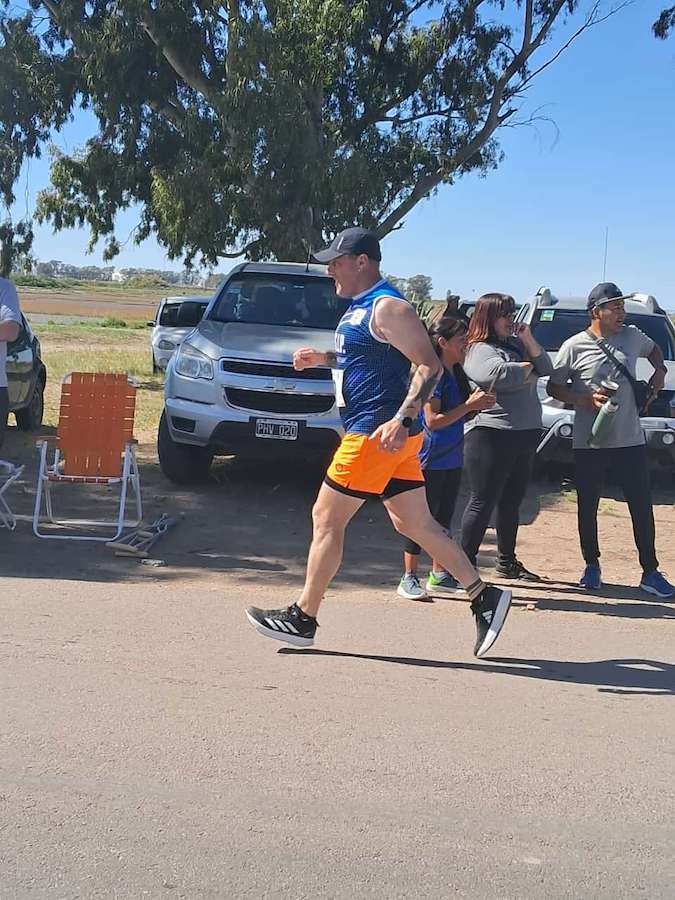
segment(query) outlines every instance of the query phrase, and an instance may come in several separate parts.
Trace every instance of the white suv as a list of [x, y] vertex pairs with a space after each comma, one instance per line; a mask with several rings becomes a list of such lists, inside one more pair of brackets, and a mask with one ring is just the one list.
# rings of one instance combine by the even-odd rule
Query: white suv
[[183, 302], [190, 301], [200, 305], [202, 312], [206, 309], [210, 298], [196, 296], [198, 297], [164, 297], [160, 302], [154, 321], [146, 323], [153, 328], [151, 339], [152, 363], [153, 374], [166, 369], [171, 357], [183, 339], [192, 329], [190, 325], [186, 326], [178, 324], [178, 315]]
[[195, 302], [183, 302], [176, 323], [193, 326], [168, 364], [165, 383], [165, 405], [158, 432], [158, 454], [163, 473], [178, 484], [203, 480], [215, 455], [243, 454], [250, 457], [329, 456], [339, 441], [342, 431], [330, 369], [315, 368], [297, 372], [292, 367], [293, 352], [303, 345], [326, 351], [334, 349], [334, 330], [350, 301], [338, 297], [324, 266], [289, 263], [242, 263], [231, 271], [202, 315]]

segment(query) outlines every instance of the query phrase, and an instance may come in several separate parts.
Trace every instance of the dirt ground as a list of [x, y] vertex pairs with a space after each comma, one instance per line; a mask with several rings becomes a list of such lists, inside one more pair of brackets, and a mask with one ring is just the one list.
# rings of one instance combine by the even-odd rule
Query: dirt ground
[[[152, 520], [163, 512], [181, 517], [181, 524], [157, 544], [153, 553], [167, 564], [155, 570], [114, 556], [102, 547], [48, 540], [37, 545], [26, 521], [0, 543], [4, 574], [19, 577], [59, 573], [59, 577], [111, 581], [142, 581], [148, 578], [174, 582], [208, 581], [218, 584], [232, 577], [248, 582], [274, 577], [274, 592], [290, 594], [301, 584], [310, 532], [310, 509], [322, 477], [321, 469], [286, 465], [282, 473], [270, 464], [229, 459], [215, 461], [209, 484], [187, 488], [176, 487], [161, 474], [152, 443], [142, 443], [140, 449], [145, 520]], [[575, 494], [557, 481], [534, 481], [521, 511], [518, 555], [529, 568], [546, 576], [548, 583], [516, 587], [517, 599], [539, 610], [608, 612], [613, 603], [631, 603], [636, 616], [670, 614], [670, 606], [654, 609], [636, 589], [640, 574], [626, 506], [607, 491], [599, 516], [604, 588], [593, 597], [581, 593], [577, 583], [582, 565], [577, 540]], [[343, 594], [373, 591], [382, 601], [391, 601], [401, 565], [400, 542], [379, 502], [368, 502], [350, 526], [345, 547], [345, 562], [331, 590]], [[34, 437], [10, 427], [3, 451], [5, 458], [26, 463], [26, 471], [11, 500], [16, 512], [27, 516], [32, 512], [37, 456]], [[654, 490], [657, 545], [662, 569], [675, 574], [675, 491], [659, 482]], [[57, 486], [55, 498], [77, 514], [85, 514], [90, 504], [111, 508], [112, 498], [102, 488], [84, 489]], [[489, 579], [496, 560], [495, 534], [489, 529], [478, 561]], [[462, 491], [454, 524], [456, 530], [466, 494]]]

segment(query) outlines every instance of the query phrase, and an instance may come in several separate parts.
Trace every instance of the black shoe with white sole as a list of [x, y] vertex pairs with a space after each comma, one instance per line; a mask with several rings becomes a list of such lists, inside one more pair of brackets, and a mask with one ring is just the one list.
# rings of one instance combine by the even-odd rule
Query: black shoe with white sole
[[485, 655], [497, 639], [504, 624], [510, 608], [512, 597], [511, 591], [487, 585], [482, 592], [472, 603], [471, 608], [476, 622], [477, 636], [474, 648], [474, 655], [479, 658]]
[[507, 562], [499, 562], [496, 567], [495, 571], [501, 577], [511, 580], [521, 580], [527, 582], [539, 582], [542, 580], [540, 576], [526, 569], [524, 565], [516, 558]]
[[318, 624], [316, 619], [305, 614], [295, 603], [294, 604], [286, 608], [271, 610], [264, 610], [254, 607], [249, 607], [246, 611], [247, 618], [259, 633], [267, 637], [300, 647], [310, 647], [314, 642], [314, 638]]

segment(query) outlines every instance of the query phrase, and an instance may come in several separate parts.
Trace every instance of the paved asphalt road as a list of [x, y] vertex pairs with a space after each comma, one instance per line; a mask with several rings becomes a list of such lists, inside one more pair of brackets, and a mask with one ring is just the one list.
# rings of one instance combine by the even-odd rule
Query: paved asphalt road
[[674, 607], [656, 603], [590, 604], [587, 611], [514, 608], [492, 659], [476, 662], [469, 652], [474, 632], [464, 603], [412, 604], [377, 589], [333, 589], [324, 608], [316, 651], [287, 653], [256, 635], [242, 616], [243, 592], [253, 602], [271, 596], [268, 576], [190, 582], [155, 571], [128, 583], [0, 578], [0, 896], [1, 900], [93, 898], [496, 898], [672, 898], [675, 893], [675, 724]]

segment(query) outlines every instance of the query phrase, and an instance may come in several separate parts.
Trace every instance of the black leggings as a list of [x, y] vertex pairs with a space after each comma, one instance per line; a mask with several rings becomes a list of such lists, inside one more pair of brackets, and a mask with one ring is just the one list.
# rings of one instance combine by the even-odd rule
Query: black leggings
[[[461, 479], [462, 468], [455, 468], [451, 469], [423, 469], [427, 500], [432, 517], [445, 529], [449, 529], [454, 511]], [[404, 551], [413, 555], [420, 555], [421, 547], [411, 539], [406, 537]]]
[[461, 547], [475, 566], [477, 554], [496, 505], [496, 525], [499, 559], [500, 564], [508, 564], [514, 560], [516, 539], [519, 522], [519, 508], [530, 480], [535, 451], [540, 437], [540, 430], [510, 430], [476, 426], [467, 435], [465, 441], [465, 466], [469, 477], [471, 493], [463, 515], [461, 530]]

